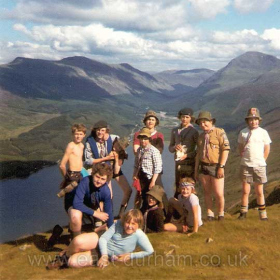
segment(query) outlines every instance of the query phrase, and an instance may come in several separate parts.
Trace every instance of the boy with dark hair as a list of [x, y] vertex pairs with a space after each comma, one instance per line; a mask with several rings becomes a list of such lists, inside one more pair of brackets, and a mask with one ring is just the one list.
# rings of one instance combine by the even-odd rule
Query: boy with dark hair
[[[73, 211], [71, 211], [70, 223], [72, 224], [72, 228], [73, 238], [81, 233], [83, 213], [93, 217], [104, 222], [107, 221], [107, 226], [110, 227], [113, 223], [113, 211], [112, 206], [111, 195], [108, 183], [111, 179], [113, 174], [111, 166], [105, 163], [99, 163], [94, 165], [92, 169], [92, 175], [83, 178], [80, 182], [76, 189], [75, 195], [73, 203]], [[100, 207], [101, 202], [104, 206]]]
[[[89, 170], [97, 163], [105, 162], [108, 164], [113, 166], [113, 178], [115, 179], [122, 190], [123, 194], [123, 200], [122, 198], [120, 209], [117, 218], [119, 218], [124, 212], [128, 204], [132, 191], [132, 190], [126, 178], [121, 169], [121, 166], [123, 162], [123, 159], [121, 159], [116, 151], [114, 151], [115, 147], [114, 146], [115, 140], [120, 138], [117, 135], [109, 134], [110, 130], [107, 122], [102, 119], [94, 124], [91, 134], [86, 141], [84, 154], [85, 156], [85, 168]], [[109, 187], [112, 193], [111, 181], [109, 182]]]
[[180, 125], [172, 129], [171, 134], [169, 148], [169, 152], [174, 153], [175, 167], [175, 182], [176, 188], [174, 196], [176, 199], [180, 193], [179, 184], [180, 178], [185, 177], [190, 177], [194, 178], [195, 161], [197, 140], [199, 135], [198, 131], [194, 128], [192, 124], [195, 119], [193, 116], [193, 110], [190, 108], [182, 108], [178, 113], [177, 118], [181, 121]]
[[271, 140], [267, 131], [259, 126], [262, 119], [257, 108], [250, 108], [245, 119], [248, 126], [240, 132], [238, 137], [239, 151], [241, 158], [241, 168], [240, 172], [242, 183], [242, 201], [239, 219], [245, 219], [248, 211], [248, 202], [251, 186], [253, 183], [256, 194], [260, 220], [268, 220], [266, 211], [264, 194], [263, 191], [263, 184], [267, 182], [266, 169], [266, 163], [270, 150], [270, 146]]

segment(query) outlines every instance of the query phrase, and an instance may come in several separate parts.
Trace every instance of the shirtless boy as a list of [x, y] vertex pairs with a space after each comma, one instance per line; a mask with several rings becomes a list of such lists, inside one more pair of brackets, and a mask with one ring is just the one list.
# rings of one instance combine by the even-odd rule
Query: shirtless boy
[[[83, 160], [82, 162], [84, 146], [82, 142], [85, 136], [86, 132], [86, 127], [82, 124], [74, 124], [71, 129], [72, 129], [73, 140], [67, 146], [59, 167], [61, 173], [64, 178], [63, 182], [61, 184], [61, 188], [64, 188], [72, 182], [75, 181], [78, 183], [82, 177], [81, 172], [83, 165]], [[70, 192], [65, 194], [64, 205], [66, 211], [71, 218], [71, 211], [76, 211], [72, 207], [75, 194], [75, 189]], [[71, 228], [71, 221], [70, 223], [70, 230]], [[66, 168], [68, 164], [68, 169]]]

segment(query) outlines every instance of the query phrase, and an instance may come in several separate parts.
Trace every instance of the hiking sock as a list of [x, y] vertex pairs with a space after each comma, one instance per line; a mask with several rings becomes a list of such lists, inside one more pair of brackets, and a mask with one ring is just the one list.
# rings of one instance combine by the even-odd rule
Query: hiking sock
[[220, 212], [219, 211], [218, 216], [224, 216], [224, 211]]
[[207, 220], [209, 221], [213, 221], [214, 219], [214, 212], [209, 209], [207, 211]]
[[265, 204], [261, 205], [258, 205], [259, 216], [260, 220], [265, 220], [269, 219], [267, 217], [266, 207]]
[[241, 205], [240, 212], [241, 213], [247, 213], [248, 211], [248, 206], [245, 206]]
[[213, 217], [214, 219], [214, 212], [209, 209], [207, 211], [207, 216], [209, 217]]

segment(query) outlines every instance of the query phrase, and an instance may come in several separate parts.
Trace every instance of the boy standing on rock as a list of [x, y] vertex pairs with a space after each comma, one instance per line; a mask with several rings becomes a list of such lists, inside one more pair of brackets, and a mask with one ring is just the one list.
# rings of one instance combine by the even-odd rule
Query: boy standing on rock
[[240, 173], [242, 181], [242, 201], [239, 219], [245, 219], [248, 211], [248, 202], [251, 186], [253, 183], [256, 194], [260, 220], [268, 220], [266, 211], [265, 200], [263, 190], [263, 184], [267, 182], [266, 169], [266, 160], [268, 157], [270, 150], [270, 146], [271, 140], [267, 131], [259, 126], [262, 119], [257, 108], [250, 108], [245, 119], [248, 126], [240, 132], [238, 137], [239, 151], [241, 158], [241, 168]]

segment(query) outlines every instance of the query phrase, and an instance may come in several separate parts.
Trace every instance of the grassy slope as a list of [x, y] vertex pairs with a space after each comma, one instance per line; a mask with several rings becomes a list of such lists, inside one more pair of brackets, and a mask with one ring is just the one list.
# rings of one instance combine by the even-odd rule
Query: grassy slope
[[[279, 239], [280, 229], [279, 216], [280, 204], [268, 207], [269, 222], [259, 222], [257, 210], [249, 210], [249, 218], [245, 221], [236, 220], [237, 215], [231, 216], [227, 214], [225, 223], [214, 222], [205, 224], [199, 229], [199, 233], [188, 237], [184, 234], [170, 233], [150, 234], [149, 237], [155, 249], [155, 253], [151, 258], [147, 258], [143, 261], [134, 262], [132, 269], [131, 264], [126, 265], [122, 264], [112, 265], [103, 270], [95, 268], [71, 269], [56, 271], [45, 271], [45, 260], [52, 259], [59, 250], [66, 247], [62, 244], [56, 244], [56, 252], [44, 252], [42, 247], [51, 233], [43, 233], [13, 242], [0, 245], [1, 253], [1, 279], [93, 279], [101, 278], [106, 279], [219, 279], [279, 279], [279, 269], [275, 263], [280, 257], [280, 246]], [[170, 256], [165, 256], [165, 252], [170, 250], [170, 245], [176, 245], [176, 252]], [[19, 248], [26, 243], [32, 246], [23, 251]], [[206, 243], [206, 238], [212, 238], [214, 242]], [[36, 263], [35, 258], [41, 258], [41, 262]]]

